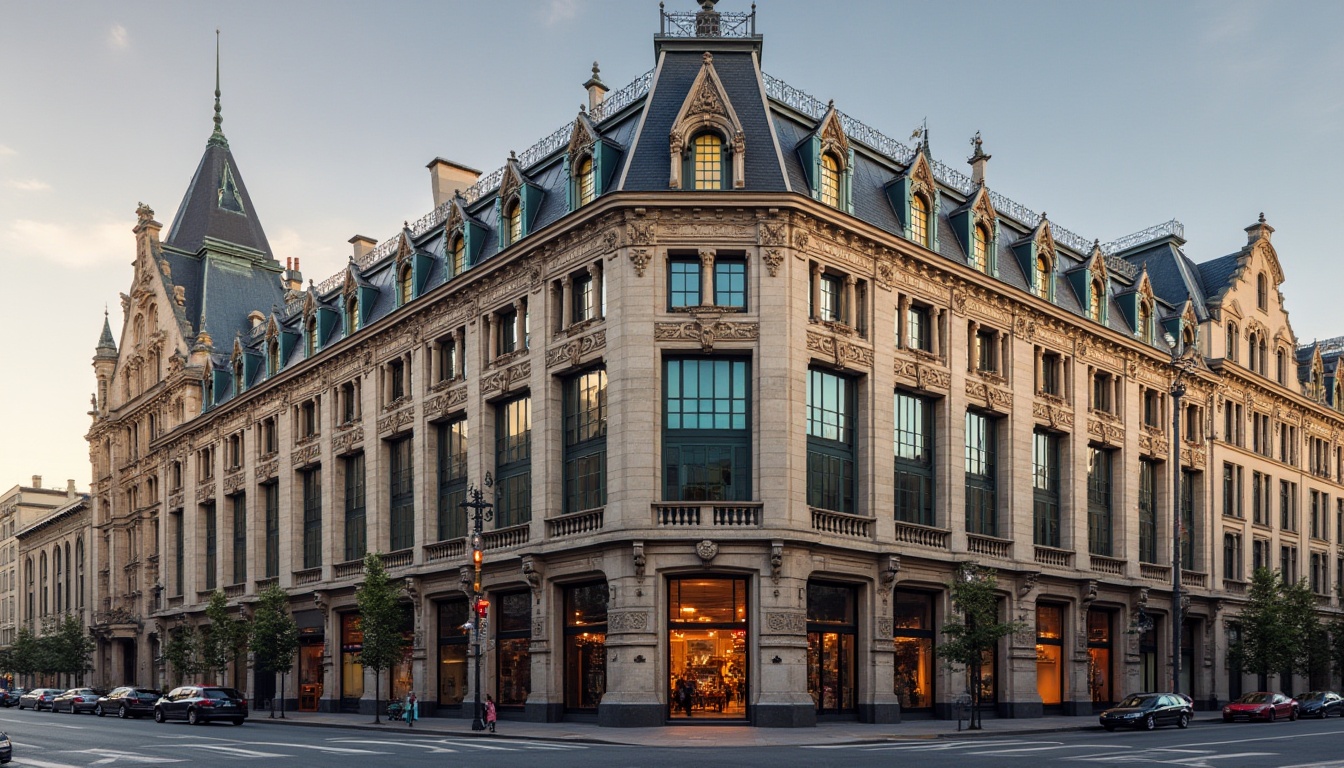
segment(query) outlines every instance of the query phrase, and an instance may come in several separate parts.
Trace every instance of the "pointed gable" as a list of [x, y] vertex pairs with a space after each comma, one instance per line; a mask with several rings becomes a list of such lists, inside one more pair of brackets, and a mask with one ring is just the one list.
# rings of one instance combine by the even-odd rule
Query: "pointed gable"
[[501, 249], [514, 244], [515, 240], [511, 231], [512, 223], [510, 217], [516, 204], [520, 220], [516, 236], [519, 240], [530, 234], [534, 226], [537, 213], [540, 209], [545, 190], [523, 173], [515, 153], [511, 152], [508, 160], [504, 166], [496, 203], [499, 225], [499, 238]]
[[707, 51], [702, 54], [702, 66], [691, 85], [669, 131], [669, 145], [671, 157], [669, 188], [680, 189], [688, 185], [683, 180], [683, 165], [695, 137], [707, 131], [717, 134], [732, 157], [731, 179], [734, 188], [745, 188], [745, 158], [746, 136], [735, 109], [713, 64], [714, 55]]
[[934, 176], [928, 152], [927, 132], [925, 132], [926, 139], [917, 149], [913, 158], [903, 173], [886, 185], [887, 196], [907, 239], [918, 241], [918, 217], [914, 215], [916, 205], [923, 205], [925, 212], [926, 242], [919, 243], [934, 251], [938, 251], [938, 223], [941, 201], [940, 191]]
[[[952, 229], [967, 256], [968, 264], [974, 268], [992, 276], [998, 276], [997, 255], [999, 235], [998, 214], [994, 207], [988, 189], [982, 184], [978, 184], [965, 203], [952, 211], [948, 218]], [[975, 263], [977, 228], [985, 234], [985, 264]]]
[[[1042, 213], [1041, 218], [1035, 228], [1010, 246], [1022, 269], [1027, 278], [1029, 290], [1034, 294], [1048, 301], [1054, 301], [1054, 277], [1057, 260], [1057, 251], [1050, 224], [1046, 214]], [[1043, 272], [1036, 268], [1039, 260], [1043, 260], [1046, 268]]]
[[[811, 133], [804, 137], [795, 148], [805, 174], [812, 197], [852, 214], [854, 210], [853, 195], [854, 153], [834, 102], [829, 102], [826, 111]], [[827, 179], [827, 174], [836, 173], [836, 178]], [[832, 193], [835, 197], [834, 202], [826, 199]], [[833, 167], [827, 165], [828, 157]], [[834, 190], [826, 189], [833, 184]]]

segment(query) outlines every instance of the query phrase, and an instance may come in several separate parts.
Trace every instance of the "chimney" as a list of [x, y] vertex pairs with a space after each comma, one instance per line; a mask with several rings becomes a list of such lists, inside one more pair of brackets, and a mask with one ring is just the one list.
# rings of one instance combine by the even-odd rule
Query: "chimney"
[[482, 176], [480, 171], [436, 156], [427, 166], [431, 174], [431, 182], [434, 205], [436, 209], [448, 202], [457, 191], [468, 188]]
[[592, 74], [589, 80], [582, 85], [587, 89], [588, 97], [588, 110], [591, 115], [596, 107], [604, 101], [605, 95], [609, 90], [601, 80], [600, 78], [598, 61], [593, 61]]
[[1262, 239], [1268, 242], [1275, 229], [1266, 223], [1265, 215], [1261, 211], [1257, 222], [1244, 230], [1248, 233], [1248, 245], [1253, 244]]
[[377, 246], [377, 241], [369, 237], [357, 234], [347, 241], [353, 245], [353, 260], [357, 262], [372, 251]]
[[972, 168], [972, 178], [973, 186], [982, 186], [985, 182], [985, 170], [987, 163], [991, 156], [983, 152], [981, 134], [977, 131], [971, 142], [973, 147], [973, 155], [967, 160]]
[[302, 277], [299, 266], [299, 257], [295, 257], [286, 259], [286, 269], [282, 278], [282, 284], [286, 291], [298, 292], [302, 290]]
[[33, 475], [31, 479], [31, 487], [39, 489], [42, 487], [42, 475]]
[[77, 495], [76, 484], [74, 479], [67, 479], [67, 487], [66, 489], [67, 497], [73, 497]]

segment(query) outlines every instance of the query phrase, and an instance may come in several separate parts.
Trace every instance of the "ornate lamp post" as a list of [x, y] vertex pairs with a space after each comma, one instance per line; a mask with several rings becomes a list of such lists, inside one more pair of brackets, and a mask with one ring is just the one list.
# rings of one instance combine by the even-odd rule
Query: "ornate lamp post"
[[[472, 524], [470, 542], [474, 572], [472, 600], [473, 624], [473, 652], [476, 661], [474, 675], [474, 718], [471, 726], [473, 731], [480, 731], [486, 728], [481, 692], [481, 680], [482, 648], [481, 644], [482, 624], [488, 612], [488, 602], [482, 598], [481, 581], [484, 549], [483, 538], [483, 523], [493, 518], [493, 504], [484, 500], [482, 490], [474, 487], [467, 492], [468, 500], [459, 504], [471, 517]], [[492, 485], [491, 479], [487, 476], [486, 485]]]
[[1187, 390], [1184, 379], [1194, 368], [1196, 364], [1192, 356], [1193, 345], [1178, 348], [1176, 340], [1169, 332], [1165, 338], [1171, 350], [1170, 366], [1174, 374], [1170, 391], [1173, 405], [1171, 459], [1173, 476], [1172, 525], [1172, 615], [1171, 638], [1172, 677], [1170, 691], [1180, 694], [1181, 656], [1181, 639], [1183, 619], [1182, 592], [1182, 536], [1183, 532], [1182, 509], [1182, 477], [1180, 456], [1181, 428], [1181, 400]]

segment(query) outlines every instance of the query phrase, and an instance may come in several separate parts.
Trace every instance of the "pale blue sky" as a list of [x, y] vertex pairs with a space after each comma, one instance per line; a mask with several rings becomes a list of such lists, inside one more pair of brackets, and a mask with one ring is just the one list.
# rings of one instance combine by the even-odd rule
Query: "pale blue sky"
[[[488, 172], [574, 117], [594, 58], [614, 89], [652, 67], [657, 0], [447, 0], [439, 2], [34, 2], [0, 0], [0, 257], [8, 296], [0, 305], [0, 490], [42, 473], [46, 485], [89, 484], [85, 415], [94, 383], [90, 362], [106, 303], [113, 308], [113, 332], [120, 332], [118, 293], [130, 287], [135, 205], [144, 200], [168, 226], [211, 131], [215, 28], [223, 29], [223, 126], [277, 258], [300, 256], [305, 276], [321, 280], [343, 266], [353, 233], [385, 239], [432, 208], [426, 162], [439, 155]], [[1186, 224], [1187, 254], [1198, 262], [1237, 250], [1259, 211], [1266, 212], [1288, 280], [1284, 288], [1299, 341], [1344, 334], [1338, 295], [1341, 156], [1344, 4], [1321, 2], [938, 2], [759, 0], [764, 70], [902, 141], [927, 116], [935, 158], [962, 169], [970, 136], [979, 129], [990, 153], [989, 186], [1087, 238], [1111, 239], [1175, 217]], [[747, 10], [749, 0], [721, 0], [720, 11]], [[667, 0], [669, 10], [694, 10], [693, 0]]]

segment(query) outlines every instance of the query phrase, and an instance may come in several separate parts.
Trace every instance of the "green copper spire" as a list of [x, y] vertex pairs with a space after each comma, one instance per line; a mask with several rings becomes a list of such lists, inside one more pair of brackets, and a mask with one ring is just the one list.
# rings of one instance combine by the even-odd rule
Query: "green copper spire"
[[220, 79], [219, 28], [216, 33], [217, 38], [216, 45], [216, 87], [214, 93], [215, 98], [214, 109], [214, 130], [208, 143], [228, 148], [228, 143], [222, 131], [222, 114], [220, 98], [221, 94], [220, 87]]

